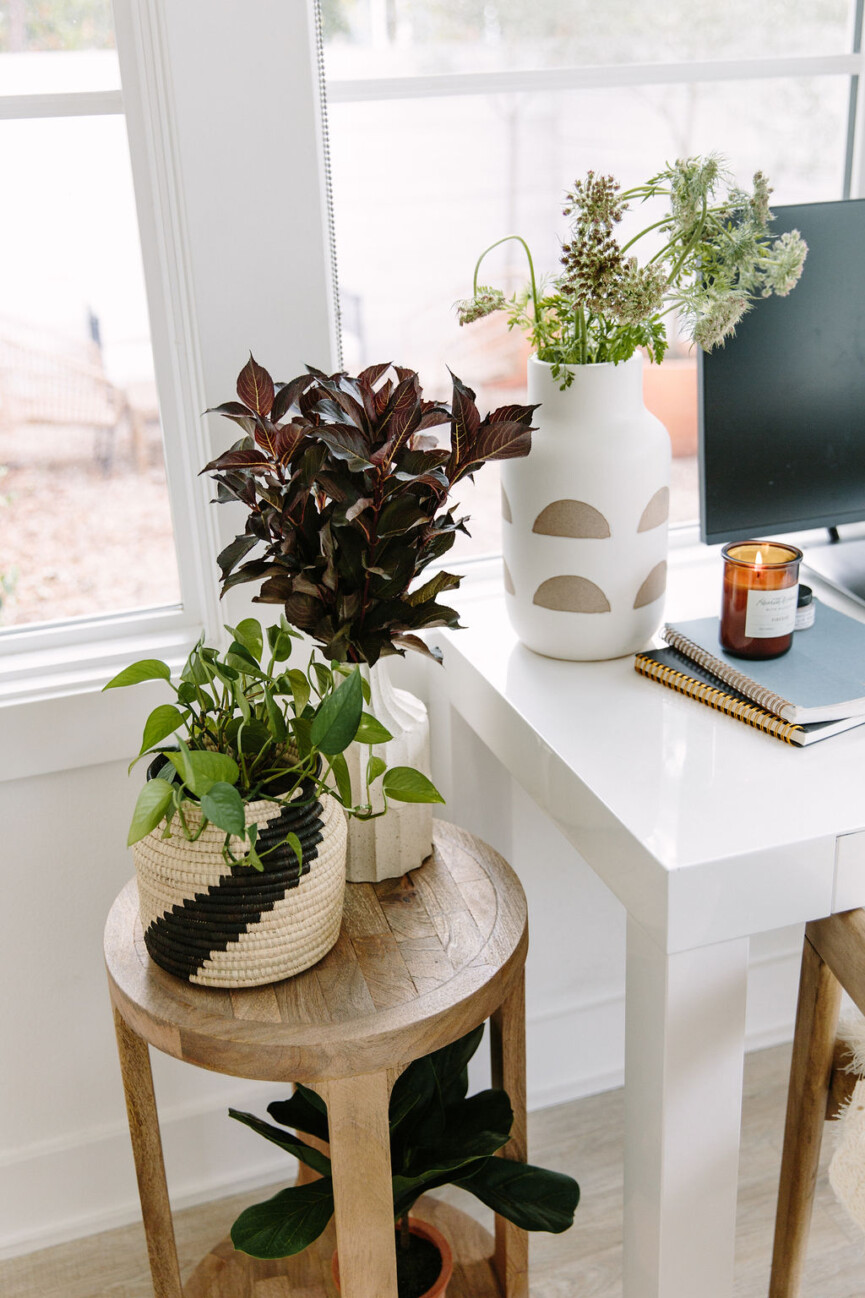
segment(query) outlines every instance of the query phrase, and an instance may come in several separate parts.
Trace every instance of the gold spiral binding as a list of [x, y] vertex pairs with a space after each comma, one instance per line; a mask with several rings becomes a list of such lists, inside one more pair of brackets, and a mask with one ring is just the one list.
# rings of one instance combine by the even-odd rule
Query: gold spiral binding
[[787, 722], [753, 703], [737, 698], [705, 682], [696, 680], [686, 673], [638, 654], [635, 659], [635, 668], [641, 674], [685, 695], [746, 723], [754, 728], [770, 734], [789, 744], [796, 746], [792, 735], [803, 730], [800, 725]]

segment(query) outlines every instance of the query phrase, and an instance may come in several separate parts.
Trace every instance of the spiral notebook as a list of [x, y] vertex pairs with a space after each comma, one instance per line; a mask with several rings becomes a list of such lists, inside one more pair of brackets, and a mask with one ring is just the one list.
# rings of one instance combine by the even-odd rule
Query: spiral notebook
[[804, 746], [865, 723], [865, 715], [844, 718], [840, 720], [801, 724], [792, 723], [757, 705], [745, 695], [733, 689], [711, 673], [672, 648], [637, 653], [634, 668], [645, 676], [791, 745]]
[[686, 657], [758, 705], [792, 723], [820, 722], [865, 715], [865, 624], [816, 601], [816, 615], [813, 627], [794, 634], [792, 648], [779, 658], [764, 660], [745, 660], [726, 653], [719, 644], [719, 618], [705, 618], [663, 627], [661, 637]]

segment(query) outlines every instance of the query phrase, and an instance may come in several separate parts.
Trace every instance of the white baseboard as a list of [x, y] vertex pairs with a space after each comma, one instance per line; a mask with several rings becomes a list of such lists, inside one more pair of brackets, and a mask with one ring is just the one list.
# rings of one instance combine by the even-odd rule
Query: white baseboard
[[[22, 1147], [0, 1161], [0, 1202], [5, 1204], [0, 1259], [20, 1255], [136, 1221], [140, 1215], [128, 1132], [118, 1124], [64, 1139]], [[178, 1209], [294, 1178], [296, 1161], [226, 1117], [228, 1104], [263, 1114], [262, 1084], [234, 1084], [223, 1097], [173, 1106], [161, 1114], [161, 1126], [172, 1204]], [[545, 1108], [618, 1087], [623, 1082], [624, 993], [615, 993], [528, 1009], [529, 1109]], [[757, 957], [751, 966], [747, 1049], [759, 1049], [791, 1040], [799, 946]], [[472, 1087], [487, 1085], [483, 1065], [473, 1070]]]

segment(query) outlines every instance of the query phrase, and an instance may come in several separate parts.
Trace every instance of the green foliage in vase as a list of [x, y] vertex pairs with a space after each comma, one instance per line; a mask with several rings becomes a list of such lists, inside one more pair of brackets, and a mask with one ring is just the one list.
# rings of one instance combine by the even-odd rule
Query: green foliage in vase
[[[382, 654], [404, 653], [408, 648], [429, 652], [417, 632], [435, 626], [458, 626], [458, 613], [437, 597], [459, 585], [460, 577], [440, 570], [420, 585], [414, 583], [427, 566], [443, 557], [467, 522], [445, 504], [453, 486], [489, 461], [524, 456], [530, 451], [532, 406], [507, 405], [481, 418], [473, 391], [452, 375], [452, 403], [424, 401], [417, 372], [387, 363], [372, 365], [355, 377], [340, 372], [329, 377], [316, 369], [280, 385], [251, 356], [237, 380], [237, 399], [215, 409], [242, 427], [245, 437], [204, 469], [216, 477], [219, 501], [239, 500], [248, 513], [245, 531], [219, 554], [223, 592], [241, 581], [261, 583], [256, 601], [282, 604], [287, 621], [316, 640], [329, 660], [374, 664]], [[433, 429], [448, 430], [448, 444], [441, 444]]]
[[[491, 1088], [468, 1097], [468, 1063], [482, 1041], [483, 1024], [458, 1041], [410, 1064], [395, 1082], [388, 1107], [394, 1219], [402, 1223], [423, 1193], [449, 1183], [460, 1187], [521, 1228], [560, 1233], [572, 1226], [580, 1189], [573, 1177], [493, 1155], [508, 1143], [514, 1116], [506, 1091]], [[235, 1248], [255, 1257], [272, 1259], [300, 1253], [324, 1231], [334, 1211], [330, 1158], [295, 1135], [288, 1127], [326, 1142], [329, 1138], [326, 1104], [313, 1090], [298, 1084], [292, 1097], [267, 1106], [276, 1126], [248, 1113], [230, 1109], [230, 1115], [291, 1154], [320, 1175], [320, 1180], [282, 1190], [270, 1199], [245, 1210], [233, 1224], [231, 1235]]]
[[[525, 330], [540, 360], [550, 363], [563, 388], [574, 379], [567, 366], [627, 360], [642, 346], [654, 362], [661, 362], [668, 346], [665, 317], [675, 312], [686, 335], [706, 352], [724, 343], [757, 298], [790, 293], [801, 274], [808, 247], [796, 230], [776, 237], [771, 234], [770, 187], [762, 173], [756, 172], [750, 193], [735, 186], [718, 156], [681, 159], [641, 185], [623, 192], [613, 177], [590, 172], [567, 194], [564, 214], [570, 218], [570, 230], [563, 244], [560, 271], [548, 281], [538, 283], [530, 250], [520, 235], [508, 235], [486, 248], [475, 265], [472, 297], [457, 304], [460, 324], [467, 324], [500, 309], [508, 314], [509, 327]], [[529, 284], [512, 297], [478, 282], [481, 265], [488, 252], [511, 239], [521, 244], [529, 262]], [[661, 197], [667, 202], [667, 213], [621, 245], [614, 230], [630, 206]], [[649, 233], [662, 245], [643, 264], [632, 250]]]
[[[158, 705], [146, 720], [139, 757], [150, 756], [149, 778], [139, 794], [128, 838], [130, 846], [162, 825], [164, 838], [176, 832], [193, 842], [210, 823], [226, 833], [222, 852], [227, 863], [264, 868], [257, 845], [257, 825], [245, 823], [245, 803], [261, 800], [294, 804], [323, 794], [336, 798], [349, 814], [368, 820], [385, 813], [390, 799], [405, 802], [444, 802], [427, 777], [410, 767], [389, 767], [371, 749], [393, 736], [366, 708], [370, 688], [358, 669], [311, 660], [307, 670], [287, 666], [296, 634], [284, 619], [264, 633], [258, 620], [251, 618], [226, 629], [233, 638], [225, 654], [197, 642], [175, 685], [168, 664], [156, 659], [140, 660], [121, 671], [103, 687], [107, 690], [153, 680], [165, 681], [176, 701]], [[364, 775], [365, 800], [355, 805], [344, 751], [355, 741], [371, 748]], [[380, 780], [383, 808], [374, 813], [370, 804], [370, 787]], [[301, 860], [301, 846], [294, 834], [285, 838]], [[190, 806], [200, 812], [190, 824]]]

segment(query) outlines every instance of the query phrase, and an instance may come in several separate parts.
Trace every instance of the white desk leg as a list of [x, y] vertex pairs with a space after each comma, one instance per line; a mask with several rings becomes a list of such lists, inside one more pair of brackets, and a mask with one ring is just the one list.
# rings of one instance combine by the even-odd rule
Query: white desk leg
[[748, 942], [747, 937], [677, 954], [667, 955], [629, 917], [627, 963], [624, 1298], [731, 1298], [733, 1289], [734, 1235], [743, 1068]]

